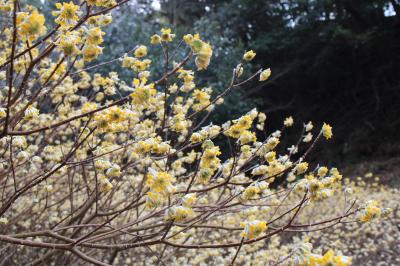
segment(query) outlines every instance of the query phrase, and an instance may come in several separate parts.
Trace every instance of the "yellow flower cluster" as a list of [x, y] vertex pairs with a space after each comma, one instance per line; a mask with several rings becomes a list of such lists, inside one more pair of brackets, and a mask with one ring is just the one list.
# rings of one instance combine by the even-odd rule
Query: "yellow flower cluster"
[[[122, 60], [123, 64], [121, 65], [125, 68], [129, 68], [136, 72], [138, 72], [138, 77], [143, 81], [147, 82], [147, 79], [150, 74], [150, 72], [146, 71], [150, 66], [151, 64], [151, 60], [147, 59], [140, 60], [139, 58], [144, 58], [147, 54], [147, 47], [143, 45], [139, 45], [134, 51], [135, 58], [125, 54]], [[133, 83], [136, 88], [138, 86], [140, 82], [135, 79]]]
[[13, 5], [13, 1], [4, 0], [0, 0], [0, 11], [4, 12], [8, 12], [12, 11], [14, 6]]
[[188, 92], [194, 89], [195, 87], [195, 83], [193, 82], [194, 78], [194, 72], [190, 70], [185, 70], [182, 68], [180, 68], [177, 72], [179, 73], [178, 78], [183, 80], [184, 82], [184, 83], [180, 90], [183, 92]]
[[150, 104], [154, 104], [156, 99], [153, 97], [156, 95], [156, 91], [154, 88], [154, 83], [146, 84], [148, 79], [144, 78], [143, 77], [140, 81], [139, 79], [134, 79], [133, 83], [135, 90], [133, 93], [131, 93], [132, 102], [141, 106], [146, 107]]
[[238, 139], [240, 140], [241, 144], [245, 144], [247, 143], [256, 141], [256, 138], [255, 133], [248, 130], [252, 125], [253, 121], [257, 115], [257, 113], [255, 113], [255, 115], [252, 111], [251, 113], [241, 117], [238, 119], [233, 121], [233, 125], [228, 128], [224, 133], [227, 136]]
[[190, 218], [191, 215], [193, 215], [193, 211], [191, 208], [183, 206], [173, 206], [168, 209], [166, 213], [166, 219], [168, 220], [172, 220], [178, 222], [183, 221], [189, 218]]
[[46, 33], [45, 19], [43, 15], [38, 12], [37, 10], [33, 10], [33, 11], [29, 13], [27, 12], [18, 12], [17, 19], [18, 33], [20, 37], [24, 40], [31, 42], [35, 40]]
[[246, 61], [251, 61], [256, 55], [256, 53], [252, 50], [247, 51], [243, 56], [243, 59]]
[[105, 34], [101, 29], [100, 27], [92, 27], [94, 28], [87, 29], [85, 32], [85, 44], [82, 50], [83, 57], [84, 61], [91, 61], [97, 58], [102, 52], [102, 47], [98, 46], [104, 41], [103, 37]]
[[102, 192], [110, 192], [113, 187], [112, 183], [106, 178], [108, 177], [102, 176], [100, 178], [99, 191]]
[[[176, 191], [175, 185], [174, 187], [172, 183], [176, 180], [169, 173], [160, 171], [158, 172], [151, 168], [149, 168], [149, 172], [147, 175], [146, 185], [151, 190], [147, 193], [146, 200], [146, 206], [149, 208], [155, 208], [161, 205], [165, 201], [167, 197]], [[189, 205], [195, 201], [195, 199], [186, 199]], [[182, 210], [177, 211], [180, 213]], [[183, 206], [188, 206], [187, 204]]]
[[198, 70], [202, 70], [207, 69], [208, 65], [210, 64], [210, 60], [213, 52], [210, 44], [205, 42], [201, 40], [199, 34], [195, 34], [194, 36], [190, 34], [186, 34], [183, 38], [186, 43], [191, 47], [193, 51], [197, 56], [195, 62], [196, 65]]
[[206, 89], [208, 88], [200, 90], [197, 89], [195, 90], [194, 91], [192, 95], [193, 95], [194, 103], [192, 107], [193, 110], [198, 111], [202, 110], [204, 108], [208, 107], [210, 104], [211, 93], [211, 89], [210, 88]]
[[301, 266], [350, 266], [352, 263], [352, 258], [347, 256], [339, 255], [335, 255], [334, 250], [328, 250], [324, 255], [316, 254], [311, 252], [312, 246], [310, 243], [302, 243], [295, 248], [294, 255], [294, 264]]
[[[317, 170], [317, 178], [313, 172], [306, 174], [304, 179], [300, 180], [296, 185], [296, 191], [301, 192], [309, 191], [311, 194], [312, 199], [317, 200], [325, 199], [332, 196], [335, 191], [340, 187], [340, 182], [343, 177], [336, 168], [331, 168], [328, 176], [328, 169], [325, 167], [319, 167]], [[297, 174], [302, 174], [306, 172], [308, 163], [303, 162], [297, 165], [295, 169]]]
[[266, 81], [270, 77], [272, 73], [270, 68], [263, 70], [260, 74], [259, 81]]
[[72, 57], [80, 54], [81, 53], [80, 48], [77, 46], [82, 43], [82, 40], [78, 32], [74, 31], [69, 31], [64, 34], [60, 36], [56, 43], [60, 50], [67, 56], [72, 56]]
[[207, 139], [211, 139], [215, 137], [220, 133], [221, 129], [221, 127], [217, 125], [212, 125], [211, 123], [211, 125], [204, 127], [199, 131], [192, 134], [190, 138], [191, 143], [197, 143], [202, 142]]
[[[184, 196], [181, 201], [181, 205], [177, 206], [173, 206], [167, 209], [166, 214], [166, 219], [169, 220], [177, 221], [177, 222], [185, 220], [193, 215], [192, 205], [196, 202], [197, 198], [195, 194], [191, 193]], [[165, 199], [165, 191], [155, 192], [156, 191], [151, 191], [147, 193], [146, 204], [148, 208], [154, 208], [160, 205]], [[170, 179], [166, 173], [158, 173], [163, 175], [157, 178], [163, 178], [163, 182], [170, 182], [165, 179]]]
[[287, 127], [291, 127], [294, 123], [293, 117], [291, 116], [287, 117], [284, 121], [284, 126]]
[[221, 154], [220, 150], [218, 146], [214, 146], [213, 142], [210, 140], [206, 140], [203, 144], [203, 154], [200, 161], [200, 170], [198, 174], [198, 181], [201, 183], [207, 183], [211, 180], [210, 179], [218, 169], [220, 166], [220, 160], [217, 156]]
[[147, 177], [146, 184], [149, 188], [155, 192], [159, 193], [170, 194], [174, 192], [176, 188], [171, 184], [174, 180], [174, 178], [169, 174], [165, 172], [157, 172], [154, 170], [150, 168]]
[[247, 187], [244, 191], [242, 195], [242, 198], [245, 200], [256, 199], [261, 193], [266, 194], [268, 194], [270, 191], [268, 189], [269, 184], [265, 181], [259, 181], [261, 182], [256, 182]]
[[265, 221], [253, 220], [254, 221], [249, 221], [243, 222], [239, 225], [242, 227], [244, 227], [244, 228], [241, 234], [244, 237], [248, 239], [252, 239], [257, 237], [266, 231], [268, 227]]
[[110, 14], [101, 14], [103, 15], [94, 16], [90, 17], [87, 21], [88, 24], [90, 25], [103, 27], [106, 26], [112, 22], [112, 15]]
[[39, 116], [39, 110], [33, 106], [30, 106], [25, 110], [24, 115], [24, 119], [29, 120], [33, 119], [37, 119]]
[[390, 208], [382, 208], [379, 206], [379, 202], [375, 200], [371, 200], [367, 202], [366, 202], [364, 206], [365, 206], [363, 211], [361, 214], [360, 218], [359, 218], [361, 222], [368, 222], [374, 219], [382, 217], [383, 218], [387, 217], [392, 213], [392, 209]]
[[165, 43], [172, 42], [175, 37], [175, 34], [172, 34], [172, 30], [169, 28], [162, 28], [161, 31], [161, 36], [157, 34], [153, 35], [151, 38], [151, 44], [158, 44], [162, 42], [167, 42]]
[[333, 134], [332, 131], [332, 127], [328, 124], [324, 123], [322, 129], [322, 133], [325, 138], [328, 139], [332, 138]]
[[56, 8], [60, 10], [58, 11], [54, 11], [53, 10], [52, 15], [57, 17], [54, 21], [62, 27], [69, 27], [74, 25], [78, 20], [80, 12], [79, 11], [79, 6], [74, 4], [71, 0], [68, 4], [67, 2], [61, 3], [56, 3]]

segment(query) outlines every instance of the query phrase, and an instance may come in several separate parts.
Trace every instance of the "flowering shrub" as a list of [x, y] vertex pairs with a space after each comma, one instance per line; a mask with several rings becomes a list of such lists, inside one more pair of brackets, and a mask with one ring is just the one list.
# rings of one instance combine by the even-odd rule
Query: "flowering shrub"
[[[195, 71], [205, 71], [210, 65], [213, 47], [197, 34], [187, 34], [179, 41], [171, 29], [164, 29], [150, 37], [151, 48], [140, 44], [124, 56], [108, 62], [92, 63], [102, 54], [103, 30], [113, 19], [109, 12], [128, 1], [102, 0], [57, 3], [53, 14], [56, 27], [47, 29], [44, 16], [36, 9], [17, 0], [0, 2], [1, 15], [5, 17], [0, 45], [0, 84], [2, 89], [0, 99], [0, 150], [1, 154], [0, 175], [2, 193], [0, 239], [4, 251], [16, 246], [6, 259], [17, 264], [52, 262], [74, 264], [81, 260], [99, 265], [118, 264], [162, 264], [183, 262], [191, 264], [212, 263], [211, 254], [230, 259], [222, 262], [234, 264], [236, 260], [243, 262], [240, 254], [242, 246], [247, 255], [255, 247], [286, 233], [322, 230], [358, 217], [359, 222], [365, 222], [389, 215], [391, 211], [375, 201], [360, 202], [346, 197], [343, 212], [311, 217], [305, 222], [301, 220], [302, 213], [324, 206], [319, 204], [347, 191], [349, 187], [342, 183], [342, 176], [337, 169], [307, 163], [307, 156], [318, 142], [332, 138], [332, 128], [325, 123], [317, 130], [311, 122], [305, 124], [297, 142], [289, 147], [280, 147], [281, 137], [294, 123], [293, 117], [286, 118], [280, 130], [268, 132], [265, 127], [267, 115], [256, 110], [248, 110], [240, 117], [220, 125], [205, 124], [229, 92], [254, 80], [265, 82], [271, 75], [270, 68], [247, 74], [245, 64], [257, 55], [253, 50], [246, 52], [233, 70], [231, 79], [223, 92], [216, 95], [210, 87], [197, 87]], [[350, 265], [352, 260], [337, 250], [315, 253], [309, 243], [304, 241], [273, 263], [293, 263], [297, 265]], [[127, 83], [118, 78], [118, 73], [112, 72], [105, 76], [93, 72], [102, 65], [118, 62], [131, 71], [132, 81]], [[164, 56], [163, 75], [155, 78], [148, 70], [152, 62], [148, 55], [149, 49], [162, 49]], [[230, 149], [224, 154], [218, 143], [227, 142]], [[186, 56], [179, 58], [178, 50], [187, 51]], [[200, 255], [187, 257], [192, 251]]]

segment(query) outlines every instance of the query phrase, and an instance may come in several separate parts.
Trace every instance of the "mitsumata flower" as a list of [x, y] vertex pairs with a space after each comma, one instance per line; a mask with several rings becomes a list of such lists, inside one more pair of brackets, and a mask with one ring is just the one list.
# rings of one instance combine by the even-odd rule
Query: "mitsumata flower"
[[[400, 234], [393, 219], [384, 219], [392, 215], [397, 218], [396, 208], [400, 194], [397, 188], [381, 186], [379, 177], [370, 174], [354, 178], [344, 176], [329, 162], [318, 162], [318, 154], [310, 156], [320, 138], [333, 138], [332, 127], [326, 123], [319, 125], [303, 121], [294, 114], [284, 119], [279, 130], [274, 130], [265, 112], [237, 105], [237, 117], [227, 117], [220, 123], [219, 110], [232, 102], [227, 95], [233, 90], [248, 90], [255, 82], [268, 80], [272, 74], [269, 68], [252, 72], [252, 61], [257, 54], [252, 50], [247, 50], [241, 58], [235, 58], [196, 33], [177, 35], [181, 31], [165, 27], [146, 37], [147, 42], [123, 48], [122, 53], [109, 59], [109, 47], [106, 32], [117, 33], [122, 29], [108, 26], [116, 15], [119, 21], [126, 21], [119, 15], [127, 1], [105, 0], [67, 1], [51, 4], [53, 20], [49, 25], [39, 10], [23, 1], [0, 1], [1, 22], [0, 56], [0, 180], [2, 187], [2, 203], [0, 207], [0, 236], [6, 264], [53, 264], [67, 258], [66, 264], [167, 265], [274, 265], [281, 262], [288, 265], [343, 266], [359, 262], [359, 254], [368, 254], [369, 249], [381, 253], [381, 247], [395, 246]], [[213, 76], [215, 57], [230, 61], [231, 77], [219, 81]], [[297, 138], [291, 132], [298, 126], [303, 128]], [[374, 242], [368, 241], [365, 233], [374, 236]], [[140, 5], [129, 6], [145, 11]], [[164, 24], [164, 20], [157, 17], [158, 23]], [[311, 243], [318, 245], [313, 251]]]

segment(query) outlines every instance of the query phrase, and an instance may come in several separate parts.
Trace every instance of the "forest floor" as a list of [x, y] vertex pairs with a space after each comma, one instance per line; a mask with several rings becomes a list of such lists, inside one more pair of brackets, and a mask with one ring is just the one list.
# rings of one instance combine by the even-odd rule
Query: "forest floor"
[[353, 178], [359, 176], [363, 176], [367, 173], [373, 173], [374, 176], [377, 176], [381, 179], [379, 183], [388, 186], [393, 187], [400, 188], [400, 157], [395, 157], [387, 159], [370, 160], [348, 166], [340, 170], [346, 175], [344, 176], [349, 176]]

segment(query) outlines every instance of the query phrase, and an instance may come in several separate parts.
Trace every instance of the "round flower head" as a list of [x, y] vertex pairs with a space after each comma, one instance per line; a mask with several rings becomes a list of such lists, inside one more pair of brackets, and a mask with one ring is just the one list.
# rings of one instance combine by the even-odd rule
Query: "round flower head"
[[333, 135], [332, 132], [332, 127], [328, 124], [324, 123], [322, 128], [322, 132], [323, 136], [327, 139], [331, 139]]
[[39, 37], [45, 34], [46, 31], [45, 20], [44, 16], [37, 11], [38, 10], [33, 10], [30, 14], [23, 12], [18, 13], [17, 18], [18, 33], [24, 40], [33, 41], [37, 39]]
[[147, 47], [142, 45], [140, 46], [134, 51], [134, 55], [139, 58], [143, 57], [147, 55]]
[[53, 11], [52, 14], [53, 16], [57, 16], [55, 22], [63, 27], [68, 27], [75, 24], [78, 20], [79, 11], [79, 6], [74, 4], [71, 0], [68, 4], [67, 2], [61, 3], [56, 3], [56, 6], [59, 11]]
[[263, 70], [260, 74], [259, 81], [265, 81], [271, 76], [271, 72], [272, 73], [270, 68]]
[[243, 60], [247, 61], [251, 61], [256, 55], [256, 53], [252, 50], [248, 51], [243, 55]]

